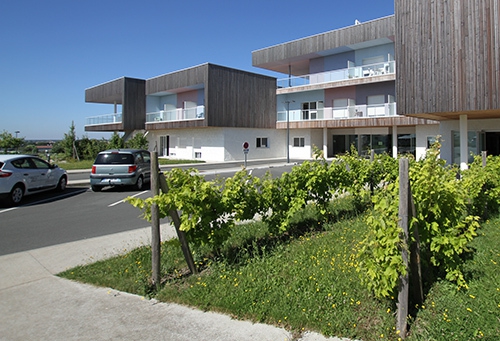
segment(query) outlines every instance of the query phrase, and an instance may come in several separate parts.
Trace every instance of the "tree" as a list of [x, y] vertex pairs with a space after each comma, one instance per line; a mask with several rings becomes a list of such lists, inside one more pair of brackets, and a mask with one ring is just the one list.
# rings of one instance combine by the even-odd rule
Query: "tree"
[[64, 153], [67, 158], [71, 158], [76, 159], [78, 156], [76, 152], [75, 144], [76, 138], [75, 128], [74, 121], [72, 121], [69, 132], [64, 134], [64, 137], [62, 141], [61, 140], [61, 145], [64, 151]]
[[92, 160], [95, 158], [98, 153], [108, 148], [108, 141], [103, 138], [101, 140], [93, 139], [89, 139], [88, 136], [84, 136], [79, 140], [78, 140], [76, 144], [78, 153], [83, 159]]
[[135, 136], [127, 141], [126, 140], [125, 146], [129, 148], [140, 149], [147, 149], [149, 143], [144, 133], [138, 133], [134, 135]]
[[24, 138], [19, 138], [15, 137], [10, 133], [4, 130], [0, 135], [0, 148], [3, 149], [4, 153], [7, 153], [9, 148], [16, 149], [17, 152], [19, 148], [19, 147], [24, 146], [25, 142]]
[[110, 149], [117, 149], [124, 148], [124, 142], [122, 137], [115, 131], [111, 137], [108, 147]]

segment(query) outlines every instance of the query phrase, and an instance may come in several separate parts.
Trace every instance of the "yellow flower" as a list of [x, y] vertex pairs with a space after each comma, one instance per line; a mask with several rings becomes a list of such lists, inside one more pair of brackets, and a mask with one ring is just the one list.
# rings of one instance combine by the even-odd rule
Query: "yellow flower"
[[467, 308], [467, 311], [472, 312], [472, 309], [471, 308]]

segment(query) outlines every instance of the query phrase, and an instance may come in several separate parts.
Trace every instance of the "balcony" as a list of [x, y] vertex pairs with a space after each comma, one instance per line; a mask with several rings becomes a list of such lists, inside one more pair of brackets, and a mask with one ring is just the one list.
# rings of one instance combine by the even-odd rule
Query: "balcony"
[[146, 114], [146, 123], [164, 122], [194, 120], [204, 119], [204, 106], [198, 106], [193, 108], [183, 109], [176, 109], [164, 111], [151, 112]]
[[395, 74], [395, 61], [388, 61], [379, 63], [353, 67], [320, 73], [278, 79], [277, 84], [278, 88], [286, 88], [333, 82], [349, 80], [359, 78], [363, 78], [380, 75]]
[[[396, 116], [396, 103], [383, 103], [385, 104], [369, 105], [360, 105], [344, 107], [325, 108], [314, 110], [304, 110], [298, 109], [289, 111], [289, 120], [292, 121], [326, 120], [345, 119], [349, 119], [372, 118], [381, 117]], [[287, 111], [279, 111], [277, 114], [277, 122], [285, 122], [287, 117]]]
[[87, 117], [86, 120], [86, 126], [97, 125], [105, 124], [122, 123], [122, 113], [116, 113], [112, 114], [109, 114], [97, 116]]

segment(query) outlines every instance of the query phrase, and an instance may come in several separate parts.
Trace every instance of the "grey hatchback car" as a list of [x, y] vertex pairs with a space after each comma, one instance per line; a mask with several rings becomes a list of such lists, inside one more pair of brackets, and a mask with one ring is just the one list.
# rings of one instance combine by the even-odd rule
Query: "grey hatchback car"
[[92, 167], [90, 178], [91, 189], [97, 193], [107, 186], [133, 186], [136, 190], [141, 190], [145, 184], [150, 182], [151, 166], [150, 152], [145, 150], [137, 149], [114, 149], [100, 152], [97, 156]]

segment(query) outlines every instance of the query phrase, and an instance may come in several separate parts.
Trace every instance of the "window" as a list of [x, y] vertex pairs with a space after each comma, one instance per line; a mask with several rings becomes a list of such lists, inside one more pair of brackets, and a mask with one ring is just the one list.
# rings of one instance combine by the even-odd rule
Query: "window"
[[411, 154], [415, 156], [416, 154], [416, 134], [401, 134], [397, 135], [398, 139], [397, 146], [399, 155], [400, 154]]
[[269, 147], [268, 142], [268, 138], [266, 137], [257, 137], [256, 140], [256, 148], [265, 148]]
[[294, 147], [304, 147], [305, 145], [305, 138], [303, 137], [294, 137], [293, 144]]
[[195, 158], [197, 159], [201, 159], [202, 155], [202, 153], [200, 152], [195, 152]]
[[302, 103], [302, 120], [305, 120], [322, 118], [323, 105], [323, 101], [319, 101], [315, 102], [306, 102]]
[[437, 137], [435, 136], [427, 136], [427, 149], [430, 149], [431, 148], [433, 144], [437, 142]]

